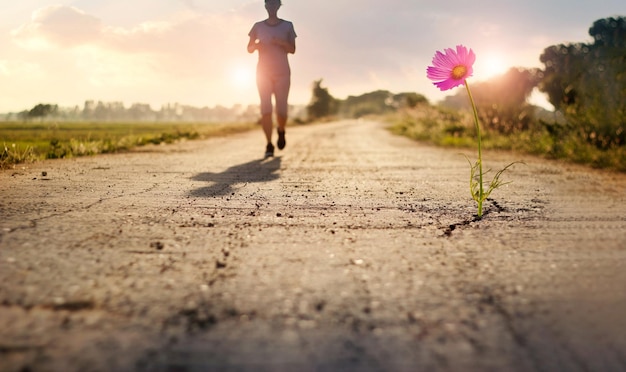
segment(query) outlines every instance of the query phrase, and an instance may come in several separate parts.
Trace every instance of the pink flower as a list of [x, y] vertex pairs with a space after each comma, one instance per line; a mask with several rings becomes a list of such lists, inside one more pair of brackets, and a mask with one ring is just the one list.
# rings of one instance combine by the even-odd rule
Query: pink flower
[[472, 49], [468, 49], [462, 45], [457, 45], [456, 51], [451, 48], [445, 49], [443, 54], [438, 50], [432, 60], [433, 66], [427, 67], [427, 77], [433, 81], [440, 90], [445, 91], [464, 84], [466, 78], [472, 76], [473, 72], [473, 65], [475, 61], [475, 55]]

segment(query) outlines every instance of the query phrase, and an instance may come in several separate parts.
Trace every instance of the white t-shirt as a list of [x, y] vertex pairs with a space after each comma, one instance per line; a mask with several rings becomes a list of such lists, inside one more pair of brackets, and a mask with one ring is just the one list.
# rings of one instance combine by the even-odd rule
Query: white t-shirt
[[288, 59], [288, 53], [281, 47], [272, 43], [271, 40], [275, 37], [287, 41], [295, 39], [296, 35], [292, 22], [281, 20], [277, 25], [269, 25], [264, 21], [260, 21], [254, 24], [248, 35], [256, 40], [260, 43], [257, 71], [274, 75], [290, 75], [290, 70]]

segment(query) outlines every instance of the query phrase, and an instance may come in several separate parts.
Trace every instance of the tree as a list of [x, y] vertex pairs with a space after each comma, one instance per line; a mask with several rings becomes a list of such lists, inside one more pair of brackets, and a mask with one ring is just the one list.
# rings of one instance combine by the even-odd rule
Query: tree
[[[494, 77], [484, 82], [472, 84], [472, 93], [475, 99], [481, 124], [485, 129], [507, 134], [517, 131], [529, 129], [534, 120], [533, 114], [534, 108], [528, 103], [528, 99], [534, 89], [537, 85], [541, 75], [539, 69], [510, 68], [505, 74]], [[457, 109], [471, 109], [465, 90], [459, 90], [456, 95], [445, 99], [443, 105], [449, 107]]]
[[393, 96], [388, 90], [378, 90], [357, 96], [350, 96], [345, 100], [341, 102], [340, 109], [341, 114], [346, 117], [357, 118], [362, 117], [367, 115], [378, 114], [394, 110], [393, 103]]
[[554, 45], [546, 48], [540, 58], [545, 67], [539, 89], [547, 94], [550, 102], [562, 113], [570, 125], [574, 127], [586, 141], [600, 148], [608, 148], [614, 146], [623, 146], [626, 142], [626, 78], [626, 17], [600, 19], [593, 23], [588, 32], [594, 39], [592, 44], [579, 43]]
[[338, 101], [329, 93], [328, 89], [321, 86], [323, 78], [322, 79], [314, 81], [313, 85], [311, 102], [307, 107], [307, 113], [309, 120], [315, 120], [333, 115], [337, 113], [338, 105]]
[[39, 118], [43, 119], [45, 117], [49, 115], [54, 114], [58, 111], [58, 105], [44, 104], [38, 104], [32, 108], [28, 113], [27, 116], [30, 118]]
[[517, 131], [529, 129], [534, 120], [533, 114], [534, 108], [528, 103], [528, 99], [538, 83], [539, 69], [510, 68], [505, 74], [493, 78], [488, 81], [474, 85], [473, 92], [481, 121], [485, 128], [507, 134]]
[[393, 99], [396, 106], [401, 107], [406, 107], [413, 108], [420, 104], [428, 104], [428, 99], [424, 95], [413, 92], [404, 92], [406, 93], [401, 93], [394, 95]]

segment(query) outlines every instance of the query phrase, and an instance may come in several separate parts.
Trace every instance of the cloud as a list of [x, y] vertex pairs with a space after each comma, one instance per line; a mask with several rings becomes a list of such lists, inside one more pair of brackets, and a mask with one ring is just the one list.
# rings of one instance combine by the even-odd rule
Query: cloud
[[31, 21], [15, 30], [11, 34], [15, 41], [22, 46], [26, 47], [35, 48], [54, 45], [52, 46], [70, 47], [92, 42], [98, 39], [102, 31], [102, 22], [97, 18], [87, 14], [77, 8], [60, 5], [55, 5], [37, 10], [32, 14]]
[[248, 27], [247, 23], [243, 25], [236, 17], [229, 17], [191, 13], [176, 20], [163, 22], [143, 23], [131, 29], [108, 29], [103, 40], [103, 47], [109, 50], [125, 54], [146, 54], [152, 56], [153, 67], [159, 69], [161, 74], [192, 78], [209, 73], [218, 73], [232, 63], [232, 56], [245, 54], [246, 37], [244, 32], [240, 35], [232, 30], [243, 27]]
[[131, 27], [115, 27], [103, 24], [101, 20], [74, 7], [55, 5], [36, 10], [30, 21], [12, 32], [13, 39], [20, 47], [30, 50], [58, 50], [73, 58], [75, 67], [83, 71], [89, 71], [91, 82], [119, 84], [124, 81], [133, 81], [166, 78], [200, 79], [220, 74], [232, 65], [232, 55], [245, 55], [246, 35], [249, 21], [234, 13], [216, 14], [186, 11], [171, 15], [170, 19], [159, 21], [144, 22]]

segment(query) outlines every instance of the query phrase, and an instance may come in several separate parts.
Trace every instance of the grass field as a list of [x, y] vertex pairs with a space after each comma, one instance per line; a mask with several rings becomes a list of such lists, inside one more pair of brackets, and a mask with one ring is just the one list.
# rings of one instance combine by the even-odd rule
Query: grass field
[[171, 143], [181, 139], [199, 139], [230, 134], [250, 130], [256, 127], [254, 123], [230, 123], [226, 124], [204, 123], [103, 123], [81, 122], [62, 122], [46, 123], [0, 122], [0, 168], [4, 169], [13, 167], [17, 164], [33, 162], [38, 160], [56, 158], [62, 158], [128, 151], [133, 148], [149, 144]]
[[[515, 132], [507, 135], [485, 130], [482, 131], [482, 149], [494, 149], [512, 151], [540, 156], [551, 159], [557, 159], [603, 169], [626, 172], [626, 146], [614, 147], [607, 149], [600, 149], [586, 142], [577, 136], [577, 131], [550, 133], [546, 127], [538, 126], [531, 130]], [[384, 120], [390, 124], [390, 130], [394, 133], [408, 137], [418, 141], [426, 142], [445, 147], [462, 148], [476, 148], [476, 144], [474, 124], [469, 113], [446, 110], [433, 106], [421, 106], [413, 110], [407, 110], [388, 115]]]

